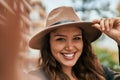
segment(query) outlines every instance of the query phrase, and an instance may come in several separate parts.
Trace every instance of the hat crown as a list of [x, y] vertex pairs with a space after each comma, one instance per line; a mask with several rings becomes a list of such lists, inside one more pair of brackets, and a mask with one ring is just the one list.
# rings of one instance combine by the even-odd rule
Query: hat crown
[[76, 27], [78, 27], [82, 29], [84, 33], [84, 36], [86, 36], [86, 39], [90, 41], [91, 42], [92, 42], [99, 38], [102, 33], [100, 32], [102, 31], [100, 31], [94, 27], [92, 27], [93, 23], [91, 22], [83, 22], [82, 20], [82, 23], [72, 7], [68, 7], [65, 6], [61, 7], [55, 9], [50, 12], [46, 20], [46, 26], [40, 30], [40, 32], [33, 37], [30, 41], [29, 44], [31, 48], [38, 49], [42, 49], [43, 45], [47, 44], [45, 43], [46, 35], [52, 31], [62, 26], [67, 27], [70, 25]]
[[54, 24], [59, 22], [66, 21], [74, 21], [75, 22], [80, 21], [79, 17], [77, 16], [73, 8], [72, 7], [68, 7], [64, 6], [62, 7], [60, 7], [55, 9], [50, 12], [47, 18], [46, 25], [46, 27], [49, 27]]

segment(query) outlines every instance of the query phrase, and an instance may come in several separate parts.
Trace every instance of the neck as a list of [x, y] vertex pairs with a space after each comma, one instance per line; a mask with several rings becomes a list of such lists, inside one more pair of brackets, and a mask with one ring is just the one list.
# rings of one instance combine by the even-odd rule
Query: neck
[[62, 67], [63, 72], [67, 74], [68, 75], [70, 75], [72, 72], [72, 68], [70, 67]]
[[66, 74], [67, 74], [70, 79], [71, 80], [76, 80], [76, 78], [72, 72], [72, 67], [64, 67], [66, 66], [62, 67], [63, 72]]

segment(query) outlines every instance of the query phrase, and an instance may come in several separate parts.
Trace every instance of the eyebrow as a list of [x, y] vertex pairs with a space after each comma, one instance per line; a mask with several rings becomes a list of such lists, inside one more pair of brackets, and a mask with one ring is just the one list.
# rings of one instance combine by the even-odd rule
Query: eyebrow
[[60, 34], [56, 34], [53, 36], [58, 36], [67, 37], [64, 35]]
[[73, 35], [76, 36], [82, 36], [82, 32], [81, 34]]

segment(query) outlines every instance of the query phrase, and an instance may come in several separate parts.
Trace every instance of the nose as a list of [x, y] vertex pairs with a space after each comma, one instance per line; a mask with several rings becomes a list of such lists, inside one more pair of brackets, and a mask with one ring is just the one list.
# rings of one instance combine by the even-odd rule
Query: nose
[[74, 43], [71, 41], [67, 41], [66, 44], [65, 49], [69, 51], [72, 51], [74, 48]]

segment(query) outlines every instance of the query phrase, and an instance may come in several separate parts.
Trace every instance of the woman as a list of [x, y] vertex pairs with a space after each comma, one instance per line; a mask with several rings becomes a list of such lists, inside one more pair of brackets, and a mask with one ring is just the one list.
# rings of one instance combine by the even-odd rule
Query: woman
[[[92, 42], [96, 40], [100, 37], [102, 32], [106, 34], [113, 39], [120, 45], [120, 20], [119, 18], [111, 19], [106, 19], [106, 18], [99, 20], [95, 20], [92, 22], [84, 22], [80, 21], [78, 16], [75, 13], [75, 12], [72, 7], [67, 7], [63, 6], [55, 9], [50, 12], [47, 18], [46, 23], [46, 27], [42, 30], [30, 40], [30, 47], [35, 49], [39, 49], [41, 52], [41, 58], [42, 62], [40, 65], [42, 69], [49, 78], [51, 80], [113, 80], [116, 78], [120, 79], [119, 74], [115, 73], [112, 71], [108, 70], [108, 68], [102, 66], [99, 61], [95, 54], [92, 50], [91, 43]], [[110, 72], [109, 76], [105, 74], [108, 73]], [[117, 74], [117, 78], [116, 76]]]

